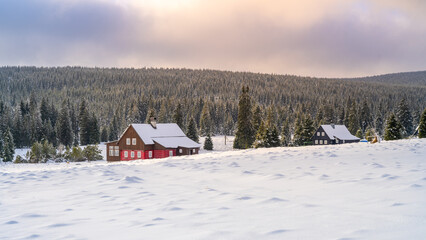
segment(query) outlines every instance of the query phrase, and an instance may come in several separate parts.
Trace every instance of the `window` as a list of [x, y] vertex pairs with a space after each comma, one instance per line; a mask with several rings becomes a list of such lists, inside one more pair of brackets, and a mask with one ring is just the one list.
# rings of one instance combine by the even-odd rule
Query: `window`
[[197, 151], [194, 149], [191, 151], [194, 153]]
[[130, 145], [130, 138], [126, 138], [126, 145]]
[[179, 153], [182, 153], [184, 151], [181, 149], [179, 149]]
[[319, 144], [323, 144], [323, 140], [319, 140]]
[[148, 153], [148, 157], [151, 158], [152, 158], [152, 151], [149, 151]]
[[325, 132], [321, 132], [322, 136], [325, 136]]
[[317, 132], [317, 136], [320, 136], [320, 132]]
[[173, 151], [171, 149], [169, 152], [169, 156], [173, 156]]
[[114, 150], [109, 150], [109, 156], [114, 156]]
[[135, 156], [135, 152], [133, 151], [131, 151], [131, 158], [134, 158]]
[[137, 154], [137, 158], [140, 159], [141, 159], [141, 151], [138, 151]]
[[132, 145], [136, 145], [136, 138], [132, 138]]
[[119, 146], [115, 146], [115, 156], [119, 156]]
[[324, 144], [328, 144], [328, 141], [326, 140], [324, 140]]
[[315, 144], [318, 144], [318, 140], [315, 140]]
[[336, 138], [336, 144], [340, 143], [339, 142], [338, 138], [337, 140]]
[[124, 151], [124, 158], [128, 158], [128, 152], [126, 151]]

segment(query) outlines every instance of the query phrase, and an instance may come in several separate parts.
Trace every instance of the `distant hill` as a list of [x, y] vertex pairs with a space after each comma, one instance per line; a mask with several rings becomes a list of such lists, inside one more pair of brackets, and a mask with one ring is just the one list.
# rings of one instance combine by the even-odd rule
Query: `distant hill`
[[346, 78], [345, 80], [359, 81], [368, 82], [385, 83], [401, 85], [422, 86], [426, 86], [426, 71], [418, 71], [416, 72], [408, 72], [396, 73], [380, 75], [367, 77], [355, 78]]
[[277, 126], [282, 126], [284, 119], [289, 120], [290, 124], [302, 114], [309, 114], [319, 123], [321, 119], [326, 119], [322, 122], [345, 122], [351, 108], [361, 113], [363, 108], [369, 111], [367, 115], [372, 126], [372, 120], [379, 116], [385, 119], [388, 113], [394, 111], [400, 101], [404, 98], [418, 120], [419, 113], [426, 107], [426, 72], [399, 73], [361, 78], [343, 79], [317, 78], [286, 75], [208, 70], [153, 68], [134, 69], [130, 68], [43, 67], [0, 67], [0, 100], [13, 108], [12, 114], [18, 115], [20, 106], [27, 104], [32, 96], [39, 105], [43, 97], [59, 110], [63, 101], [67, 99], [69, 107], [77, 110], [83, 99], [99, 119], [101, 126], [108, 126], [113, 116], [117, 116], [120, 126], [124, 129], [130, 122], [144, 122], [149, 111], [153, 111], [162, 122], [171, 122], [177, 103], [181, 103], [185, 123], [192, 115], [199, 124], [203, 107], [209, 110], [209, 114], [214, 126], [214, 132], [224, 134], [223, 126], [228, 125], [230, 130], [236, 123], [238, 112], [238, 101], [242, 85], [250, 86], [250, 94], [254, 103], [260, 106], [265, 120], [268, 107], [272, 107]]

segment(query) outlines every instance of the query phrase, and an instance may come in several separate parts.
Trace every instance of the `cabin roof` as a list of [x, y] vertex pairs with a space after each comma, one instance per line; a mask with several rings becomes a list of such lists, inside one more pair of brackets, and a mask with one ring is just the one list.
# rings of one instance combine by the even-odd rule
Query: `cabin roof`
[[176, 148], [180, 147], [187, 148], [199, 148], [200, 146], [201, 145], [197, 143], [187, 137], [160, 137], [156, 138], [153, 138], [153, 142], [154, 141], [163, 146], [167, 148]]
[[336, 139], [336, 138], [340, 140], [359, 140], [359, 138], [352, 135], [346, 127], [345, 125], [334, 125], [334, 127], [331, 125], [321, 125], [321, 126], [330, 139]]
[[184, 147], [200, 147], [199, 143], [196, 143], [187, 137], [181, 129], [176, 123], [159, 123], [161, 124], [156, 124], [156, 128], [153, 128], [151, 124], [132, 124], [132, 125], [136, 132], [145, 144], [154, 144], [154, 141], [165, 147], [169, 148], [176, 148], [177, 146]]

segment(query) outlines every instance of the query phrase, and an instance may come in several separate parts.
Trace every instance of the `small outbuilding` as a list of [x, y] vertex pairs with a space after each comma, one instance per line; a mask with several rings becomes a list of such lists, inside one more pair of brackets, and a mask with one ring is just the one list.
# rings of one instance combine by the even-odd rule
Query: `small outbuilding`
[[187, 137], [176, 123], [172, 123], [156, 124], [156, 121], [151, 121], [151, 124], [132, 124], [128, 127], [117, 141], [109, 142], [107, 144], [107, 161], [124, 161], [142, 159], [163, 158], [173, 156], [198, 154], [200, 147], [200, 145]]
[[357, 137], [352, 135], [346, 127], [345, 125], [336, 125], [332, 124], [330, 125], [322, 125], [318, 128], [314, 134], [311, 139], [313, 144], [316, 145], [339, 144], [359, 142], [360, 138]]

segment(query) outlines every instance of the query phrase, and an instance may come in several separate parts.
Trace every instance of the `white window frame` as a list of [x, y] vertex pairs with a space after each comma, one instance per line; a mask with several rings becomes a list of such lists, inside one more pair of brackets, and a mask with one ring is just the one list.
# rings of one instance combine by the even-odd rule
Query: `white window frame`
[[318, 140], [315, 140], [315, 144], [319, 145], [318, 144]]
[[320, 136], [320, 132], [317, 132], [317, 136]]
[[128, 158], [128, 151], [124, 151], [124, 158]]
[[179, 153], [183, 154], [181, 153], [183, 153], [183, 149], [179, 149]]
[[325, 136], [325, 132], [321, 132], [321, 135], [324, 136]]
[[109, 156], [114, 156], [114, 150], [109, 150]]
[[193, 148], [192, 153], [195, 153], [197, 151], [194, 149]]
[[322, 145], [323, 144], [323, 140], [319, 140], [319, 144]]
[[324, 143], [325, 145], [329, 143], [328, 142], [327, 140], [324, 140]]
[[115, 150], [115, 156], [119, 156], [119, 150]]
[[132, 145], [136, 145], [136, 140], [137, 142], [136, 138], [132, 138]]
[[169, 156], [173, 156], [173, 150], [170, 150], [169, 152]]
[[131, 151], [131, 157], [132, 159], [135, 158], [135, 152], [133, 151]]
[[126, 145], [130, 145], [130, 138], [126, 138]]
[[152, 158], [153, 157], [153, 153], [154, 152], [150, 151], [148, 153], [148, 158]]

